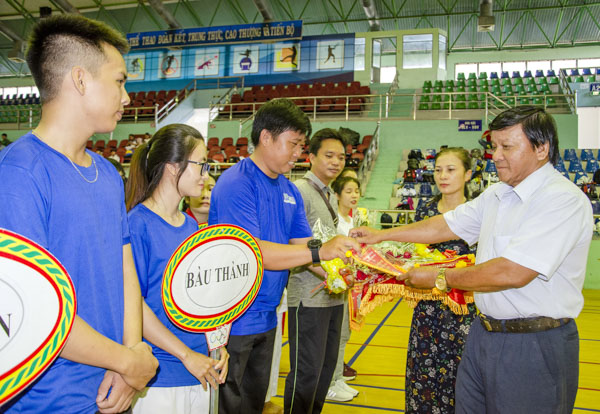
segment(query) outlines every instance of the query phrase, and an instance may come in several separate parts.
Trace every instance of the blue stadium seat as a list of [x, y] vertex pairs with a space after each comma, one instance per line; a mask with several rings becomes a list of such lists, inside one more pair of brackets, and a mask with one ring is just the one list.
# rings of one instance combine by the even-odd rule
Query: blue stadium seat
[[535, 77], [537, 78], [544, 77], [544, 75], [543, 70], [536, 70], [536, 72]]
[[497, 72], [491, 72], [490, 75], [490, 79], [498, 79], [498, 75]]
[[561, 173], [566, 173], [567, 171], [564, 164], [560, 159], [559, 161], [555, 167], [557, 171], [559, 171]]
[[582, 166], [579, 160], [574, 160], [570, 162], [568, 170], [569, 173], [583, 172], [584, 171]]
[[582, 71], [582, 75], [590, 75], [592, 74], [590, 68], [583, 68]]
[[421, 183], [420, 187], [419, 196], [421, 197], [425, 197], [425, 198], [433, 196], [432, 189], [429, 183]]
[[577, 69], [571, 69], [570, 72], [570, 76], [579, 76], [579, 70]]
[[597, 161], [594, 159], [587, 161], [586, 167], [585, 171], [587, 172], [585, 173], [594, 173], [599, 168], [598, 161]]
[[580, 157], [581, 161], [589, 161], [595, 158], [591, 149], [582, 149]]
[[508, 71], [502, 71], [501, 74], [501, 78], [504, 79], [510, 78], [509, 75]]
[[485, 166], [485, 167], [484, 171], [488, 173], [496, 173], [497, 171], [495, 164], [492, 160], [488, 160]]
[[576, 160], [578, 159], [576, 154], [575, 149], [565, 149], [564, 152], [564, 160], [567, 161], [571, 161]]
[[546, 76], [547, 77], [555, 77], [556, 75], [554, 70], [548, 70]]
[[600, 213], [600, 201], [596, 200], [592, 200], [594, 201], [591, 201], [593, 212], [594, 215], [599, 215]]
[[532, 72], [529, 70], [525, 70], [523, 76], [525, 78], [531, 78], [532, 76]]
[[513, 71], [512, 76], [513, 79], [517, 78], [521, 78], [521, 75], [519, 71]]
[[574, 176], [573, 182], [577, 184], [579, 180], [583, 178], [583, 177], [587, 177], [587, 173], [586, 175], [583, 171], [579, 171], [575, 173], [575, 178]]

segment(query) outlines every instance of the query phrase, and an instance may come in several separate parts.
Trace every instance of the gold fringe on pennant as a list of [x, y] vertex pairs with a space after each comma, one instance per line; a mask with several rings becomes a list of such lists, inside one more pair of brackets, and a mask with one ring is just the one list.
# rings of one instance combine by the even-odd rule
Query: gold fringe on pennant
[[396, 298], [402, 297], [407, 304], [413, 308], [422, 300], [438, 300], [448, 306], [453, 313], [460, 315], [464, 315], [469, 313], [468, 304], [473, 303], [474, 300], [472, 292], [466, 292], [463, 294], [466, 304], [460, 304], [451, 299], [447, 294], [435, 289], [421, 289], [411, 288], [401, 284], [389, 284], [382, 283], [373, 285], [369, 289], [369, 293], [380, 295], [387, 298], [375, 306], [367, 306], [370, 310], [363, 310], [363, 304], [368, 296], [362, 300], [360, 314], [365, 314], [371, 311], [382, 303], [388, 302]]

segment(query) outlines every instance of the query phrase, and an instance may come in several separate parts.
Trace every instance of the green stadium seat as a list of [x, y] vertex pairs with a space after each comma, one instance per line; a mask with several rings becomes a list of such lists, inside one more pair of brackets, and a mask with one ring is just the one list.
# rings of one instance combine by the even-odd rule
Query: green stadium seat
[[434, 86], [433, 91], [433, 92], [437, 93], [441, 93], [443, 92], [442, 87], [443, 86]]
[[465, 92], [465, 87], [464, 85], [462, 86], [458, 86], [455, 88], [455, 92]]
[[502, 89], [502, 93], [505, 95], [513, 95], [513, 90], [511, 86], [509, 85], [505, 85]]
[[551, 84], [559, 84], [559, 82], [558, 77], [554, 76], [553, 77], [549, 77], [548, 79], [548, 83]]
[[541, 97], [537, 96], [532, 99], [532, 104], [535, 105], [543, 105], [543, 99]]
[[538, 78], [535, 78], [538, 80], [538, 84], [542, 85], [543, 84], [547, 84], [548, 82], [546, 78], [547, 77], [542, 77]]
[[529, 78], [525, 78], [525, 85], [534, 85], [535, 83], [535, 78], [531, 77], [527, 77]]
[[457, 78], [459, 80], [465, 80], [465, 74], [463, 73], [458, 73]]
[[479, 79], [487, 79], [487, 73], [485, 72], [480, 72], [479, 77]]
[[442, 95], [441, 95], [443, 103], [444, 102], [448, 102], [450, 100], [450, 96], [452, 96], [448, 94], [444, 94]]
[[494, 86], [500, 86], [500, 80], [497, 78], [493, 78], [495, 79], [491, 79], [491, 85]]
[[545, 84], [541, 85], [541, 86], [539, 90], [540, 91], [544, 93], [549, 92], [551, 93], [551, 90], [548, 84]]
[[520, 84], [516, 84], [514, 88], [515, 94], [520, 94], [525, 91], [524, 85]]
[[436, 80], [434, 83], [434, 87], [437, 88], [437, 87], [442, 88], [443, 86], [443, 82], [440, 80]]
[[420, 103], [429, 103], [430, 101], [430, 96], [428, 95], [422, 95], [420, 99]]
[[431, 93], [431, 88], [425, 88], [425, 86], [422, 90], [423, 95], [424, 94], [428, 94]]
[[457, 102], [454, 106], [455, 109], [466, 109], [466, 102]]
[[462, 79], [458, 79], [456, 83], [456, 86], [459, 87], [459, 86], [461, 87], [465, 87], [466, 85], [465, 79], [464, 78]]
[[590, 83], [595, 82], [596, 82], [596, 76], [594, 75], [589, 75], [588, 77], [587, 75], [586, 82]]
[[438, 102], [434, 102], [433, 104], [432, 102], [431, 109], [434, 110], [439, 110], [443, 109], [441, 107], [442, 104]]
[[475, 86], [468, 86], [467, 91], [468, 92], [473, 93], [477, 92], [477, 87]]
[[471, 72], [470, 74], [469, 72], [469, 76], [468, 79], [477, 79], [477, 77], [476, 73]]
[[493, 86], [491, 92], [492, 93], [495, 95], [501, 95], [501, 91], [500, 87], [496, 85], [497, 86]]
[[444, 89], [444, 92], [453, 92], [454, 90], [453, 86], [447, 85], [446, 85]]
[[504, 86], [508, 86], [512, 85], [511, 80], [510, 78], [504, 78], [501, 80], [501, 84]]
[[513, 85], [523, 85], [523, 78], [519, 77], [520, 78], [514, 78], [513, 81]]
[[423, 88], [432, 88], [432, 82], [429, 80], [425, 80], [423, 84]]
[[479, 87], [479, 92], [489, 92], [489, 89], [487, 85], [484, 85]]
[[446, 110], [450, 109], [450, 105], [449, 102], [444, 102], [446, 103], [443, 103], [442, 107], [445, 111]]
[[513, 106], [515, 105], [515, 98], [513, 97], [506, 97], [504, 100], [508, 105]]
[[453, 88], [455, 84], [454, 85], [454, 80], [447, 80], [445, 84], [446, 87], [451, 87]]
[[584, 77], [581, 75], [577, 75], [579, 76], [574, 77], [573, 81], [575, 82], [573, 83], [584, 83]]
[[425, 103], [420, 103], [419, 106], [419, 110], [429, 110], [429, 104]]
[[556, 102], [554, 97], [546, 97], [546, 104], [549, 108], [550, 107], [556, 106]]
[[470, 101], [472, 102], [468, 102], [468, 109], [479, 109], [479, 105], [477, 101]]
[[453, 100], [458, 102], [459, 101], [466, 101], [466, 97], [465, 94], [456, 94], [458, 95], [454, 95]]
[[488, 80], [487, 79], [483, 79], [479, 81], [479, 86], [489, 86]]
[[518, 99], [519, 105], [529, 105], [530, 101], [531, 100], [527, 97], [519, 97]]
[[477, 80], [475, 79], [469, 78], [467, 81], [467, 86], [472, 86], [476, 87], [477, 85]]
[[467, 98], [467, 99], [469, 102], [476, 101], [474, 102], [478, 101], [478, 95], [476, 94], [469, 94]]
[[535, 84], [531, 85], [527, 85], [525, 89], [525, 91], [529, 94], [530, 94], [534, 95], [538, 93], [537, 89], [535, 85]]
[[436, 95], [433, 95], [432, 100], [432, 102], [442, 102], [442, 95], [438, 95], [440, 94]]

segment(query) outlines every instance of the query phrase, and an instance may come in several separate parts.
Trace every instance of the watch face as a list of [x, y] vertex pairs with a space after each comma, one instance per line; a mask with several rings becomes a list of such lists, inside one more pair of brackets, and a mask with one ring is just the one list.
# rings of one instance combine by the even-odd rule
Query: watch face
[[321, 240], [315, 239], [311, 239], [313, 240], [308, 241], [307, 246], [312, 249], [313, 248], [319, 248], [323, 245], [322, 244]]

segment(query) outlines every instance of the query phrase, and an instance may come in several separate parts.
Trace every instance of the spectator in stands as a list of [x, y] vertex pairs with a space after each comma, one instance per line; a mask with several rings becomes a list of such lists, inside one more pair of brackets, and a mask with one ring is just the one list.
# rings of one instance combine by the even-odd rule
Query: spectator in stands
[[[407, 413], [454, 412], [456, 375], [469, 329], [475, 316], [475, 304], [468, 304], [469, 313], [465, 315], [455, 315], [448, 306], [439, 301], [427, 301], [421, 300], [414, 309], [407, 351], [407, 360], [405, 386], [405, 409]], [[434, 179], [440, 194], [416, 210], [415, 221], [419, 221], [451, 211], [468, 200], [467, 182], [471, 179], [471, 159], [468, 151], [462, 148], [446, 148], [437, 153], [435, 158]], [[450, 249], [461, 255], [475, 252], [475, 248], [470, 248], [464, 240], [452, 240], [429, 246], [443, 252]], [[429, 375], [431, 369], [435, 369], [435, 375]]]
[[490, 187], [477, 198], [439, 216], [388, 231], [379, 231], [364, 227], [350, 231], [360, 242], [373, 243], [383, 240], [391, 240], [436, 243], [461, 237], [471, 245], [478, 241], [477, 264], [469, 268], [441, 269], [416, 268], [403, 275], [407, 284], [416, 288], [444, 290], [448, 287], [475, 291], [475, 302], [481, 313], [471, 327], [457, 376], [456, 391], [456, 412], [461, 413], [502, 412], [572, 412], [578, 387], [579, 338], [575, 320], [583, 306], [582, 289], [586, 272], [586, 261], [593, 230], [592, 205], [580, 190], [553, 167], [558, 161], [558, 139], [554, 119], [541, 108], [532, 106], [519, 106], [500, 113], [490, 124], [493, 156], [501, 183]]
[[11, 144], [12, 143], [8, 138], [6, 133], [2, 133], [0, 143], [0, 149], [1, 149]]
[[224, 382], [227, 372], [228, 353], [222, 348], [220, 361], [209, 358], [205, 336], [184, 331], [172, 323], [163, 308], [161, 289], [163, 274], [171, 255], [185, 239], [198, 230], [197, 223], [189, 216], [178, 209], [182, 197], [199, 197], [208, 176], [207, 150], [201, 134], [192, 127], [181, 124], [171, 124], [160, 129], [153, 138], [136, 151], [132, 160], [126, 198], [134, 259], [143, 299], [143, 336], [152, 345], [153, 353], [159, 359], [160, 368], [149, 387], [136, 397], [133, 407], [133, 413], [156, 413], [189, 414], [209, 411], [210, 397], [207, 387], [208, 383], [215, 389]]
[[211, 197], [212, 191], [216, 183], [216, 177], [209, 174], [204, 184], [202, 192], [199, 197], [185, 197], [185, 206], [184, 211], [194, 219], [198, 223], [201, 228], [206, 226], [208, 222], [208, 218], [210, 207]]
[[117, 155], [115, 150], [111, 150], [108, 158], [114, 160], [118, 162], [120, 162], [120, 157]]
[[276, 311], [288, 278], [288, 269], [308, 263], [342, 257], [349, 248], [359, 248], [358, 244], [351, 239], [339, 236], [320, 246], [320, 242], [311, 240], [312, 233], [307, 221], [301, 196], [297, 188], [282, 175], [290, 171], [303, 150], [305, 140], [311, 130], [310, 121], [303, 111], [287, 99], [274, 99], [263, 105], [257, 112], [253, 123], [251, 137], [255, 149], [251, 156], [237, 163], [222, 174], [213, 191], [209, 216], [209, 224], [229, 223], [243, 227], [259, 240], [263, 256], [265, 270], [262, 284], [257, 297], [248, 310], [232, 325], [228, 348], [231, 356], [230, 371], [225, 384], [219, 391], [221, 413], [236, 413], [258, 414], [262, 412], [268, 386], [277, 318]]
[[[353, 215], [354, 211], [358, 206], [358, 202], [361, 196], [360, 183], [351, 173], [356, 172], [350, 169], [348, 174], [344, 175], [346, 168], [333, 183], [332, 188], [336, 195], [338, 200], [338, 218], [337, 233], [343, 235], [348, 235], [349, 231], [354, 227], [353, 220]], [[344, 362], [345, 348], [350, 337], [350, 333], [348, 302], [347, 292], [345, 292], [344, 299], [344, 307], [339, 350], [336, 366], [330, 387], [330, 391], [333, 389], [335, 395], [339, 394], [338, 389], [355, 397], [359, 392], [355, 389], [347, 385], [345, 381], [353, 380], [358, 373]]]
[[128, 408], [136, 389], [142, 389], [155, 374], [157, 363], [148, 345], [141, 341], [141, 298], [130, 245], [129, 227], [125, 209], [123, 183], [115, 169], [105, 158], [85, 149], [92, 134], [113, 132], [129, 100], [125, 87], [127, 72], [122, 54], [128, 50], [128, 43], [118, 32], [104, 24], [73, 14], [64, 14], [41, 19], [32, 30], [26, 59], [42, 100], [42, 116], [38, 126], [0, 154], [0, 227], [22, 234], [47, 249], [62, 263], [72, 279], [77, 295], [77, 313], [68, 339], [59, 357], [42, 376], [21, 395], [1, 408], [5, 413], [96, 412], [122, 412]]
[[[327, 278], [327, 274], [320, 265], [312, 266], [307, 265], [293, 269], [290, 274], [288, 285], [288, 302], [290, 358], [290, 370], [285, 382], [284, 413], [320, 413], [327, 397], [336, 401], [350, 401], [354, 396], [339, 388], [329, 389], [335, 368], [338, 355], [344, 306], [344, 294], [331, 294], [321, 287], [323, 280]], [[338, 221], [337, 202], [330, 184], [342, 170], [345, 164], [345, 141], [336, 129], [326, 128], [316, 132], [310, 140], [309, 153], [311, 168], [305, 175], [294, 183], [301, 194], [308, 223], [312, 229], [319, 220], [323, 228], [336, 233]]]
[[108, 160], [117, 170], [123, 181], [124, 186], [126, 185], [127, 179], [126, 173], [121, 163], [118, 161], [109, 158]]

